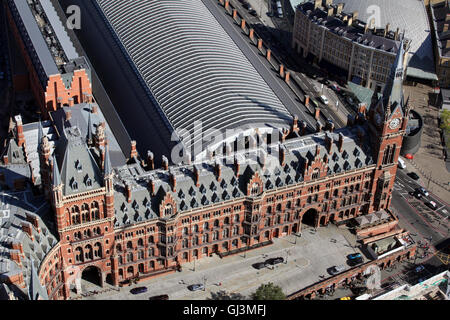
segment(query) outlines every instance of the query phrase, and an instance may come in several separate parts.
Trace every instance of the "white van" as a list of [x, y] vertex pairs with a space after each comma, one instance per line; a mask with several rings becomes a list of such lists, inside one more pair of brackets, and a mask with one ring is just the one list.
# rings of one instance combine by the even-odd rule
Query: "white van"
[[406, 168], [406, 164], [404, 160], [399, 157], [398, 160], [398, 167], [402, 169], [405, 169]]

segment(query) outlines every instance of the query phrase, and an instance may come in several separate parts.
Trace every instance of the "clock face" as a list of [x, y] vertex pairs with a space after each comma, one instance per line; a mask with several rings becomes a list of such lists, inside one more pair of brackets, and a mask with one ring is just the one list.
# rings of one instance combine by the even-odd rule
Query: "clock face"
[[401, 121], [397, 118], [392, 120], [391, 121], [389, 125], [390, 128], [393, 129], [397, 128], [399, 126], [400, 122]]

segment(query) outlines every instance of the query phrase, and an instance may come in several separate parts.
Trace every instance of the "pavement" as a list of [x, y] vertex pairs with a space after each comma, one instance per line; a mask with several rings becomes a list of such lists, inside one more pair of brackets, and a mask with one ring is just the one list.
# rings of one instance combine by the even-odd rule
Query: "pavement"
[[433, 105], [429, 98], [429, 94], [433, 88], [420, 84], [416, 86], [404, 86], [405, 97], [409, 97], [412, 108], [420, 114], [421, 114], [424, 120], [424, 125], [421, 142], [421, 147], [415, 155], [413, 160], [404, 160], [410, 165], [409, 170], [416, 172], [421, 178], [422, 183], [438, 197], [446, 201], [450, 200], [450, 173], [447, 169], [444, 157], [444, 147], [443, 147], [438, 126], [439, 109]]
[[[347, 228], [339, 228], [332, 224], [317, 230], [303, 228], [301, 238], [293, 235], [282, 238], [275, 238], [273, 244], [265, 247], [221, 259], [217, 255], [183, 265], [183, 271], [162, 276], [127, 287], [120, 288], [119, 292], [108, 288], [103, 288], [108, 291], [84, 298], [90, 300], [146, 300], [151, 296], [163, 294], [168, 294], [170, 300], [201, 300], [216, 299], [218, 295], [233, 295], [242, 299], [247, 299], [261, 284], [271, 282], [280, 286], [285, 294], [289, 295], [303, 288], [331, 277], [326, 270], [335, 265], [345, 264], [349, 270], [350, 268], [346, 263], [348, 253], [362, 252], [356, 248], [356, 236], [350, 233]], [[268, 267], [258, 270], [251, 265], [274, 257], [283, 257], [285, 262], [272, 267]], [[206, 290], [193, 292], [188, 290], [186, 286], [197, 283], [206, 284]], [[135, 295], [130, 294], [130, 288], [145, 286], [149, 289], [146, 293]]]

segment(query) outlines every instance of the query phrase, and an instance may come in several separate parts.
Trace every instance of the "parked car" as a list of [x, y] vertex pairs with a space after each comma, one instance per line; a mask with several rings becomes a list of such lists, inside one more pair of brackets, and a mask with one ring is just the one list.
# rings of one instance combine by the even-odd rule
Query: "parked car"
[[256, 10], [252, 9], [250, 11], [249, 9], [249, 14], [255, 16], [257, 16], [257, 14]]
[[426, 203], [427, 206], [434, 210], [437, 208], [437, 204], [433, 201], [430, 201]]
[[352, 260], [357, 258], [361, 258], [362, 257], [360, 253], [355, 253], [351, 254], [347, 256], [348, 258], [348, 259]]
[[267, 263], [265, 262], [258, 262], [260, 263], [256, 263], [252, 265], [255, 269], [259, 269], [258, 270], [266, 267], [267, 265]]
[[144, 293], [148, 291], [147, 287], [137, 287], [132, 289], [131, 288], [130, 293], [135, 294], [133, 295]]
[[360, 257], [357, 257], [353, 259], [349, 259], [348, 263], [349, 263], [350, 266], [353, 266], [363, 263], [364, 261], [362, 257], [363, 256], [358, 256]]
[[415, 272], [418, 273], [419, 273], [425, 269], [423, 265], [419, 265], [419, 266], [415, 268]]
[[249, 3], [247, 2], [243, 2], [242, 6], [246, 9], [250, 10], [251, 9], [252, 9]]
[[204, 290], [204, 285], [202, 284], [195, 284], [188, 286], [188, 288], [191, 292], [192, 291]]
[[404, 160], [399, 157], [398, 160], [398, 166], [400, 169], [404, 169], [406, 168], [406, 164]]
[[425, 196], [429, 196], [429, 193], [425, 188], [421, 187], [419, 188], [417, 188], [416, 191], [417, 191], [423, 195]]
[[169, 296], [166, 294], [162, 294], [164, 295], [158, 295], [150, 297], [149, 296], [149, 300], [169, 300]]
[[326, 105], [328, 105], [329, 102], [326, 96], [324, 95], [322, 95], [318, 98]]
[[352, 104], [350, 105], [354, 104], [354, 100], [350, 97], [347, 97], [346, 101], [350, 104]]
[[339, 93], [341, 89], [340, 88], [339, 86], [335, 84], [331, 84], [331, 89], [337, 93]]
[[285, 260], [281, 257], [277, 257], [275, 258], [271, 258], [266, 260], [265, 263], [271, 265], [275, 265], [281, 263], [285, 262], [283, 261]]
[[415, 180], [419, 180], [420, 178], [415, 172], [411, 172], [407, 174], [411, 177], [411, 178]]
[[422, 198], [422, 194], [416, 190], [413, 194], [417, 199], [421, 199]]
[[343, 272], [346, 268], [346, 266], [344, 265], [337, 265], [339, 266], [334, 266], [328, 269], [328, 272], [332, 275], [333, 275]]

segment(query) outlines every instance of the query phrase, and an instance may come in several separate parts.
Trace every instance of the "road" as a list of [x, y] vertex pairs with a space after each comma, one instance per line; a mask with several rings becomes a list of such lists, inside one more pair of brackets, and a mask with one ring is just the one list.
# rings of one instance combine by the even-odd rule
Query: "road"
[[[399, 225], [404, 228], [410, 231], [413, 238], [419, 245], [416, 264], [423, 264], [428, 271], [434, 271], [447, 266], [449, 262], [449, 256], [443, 252], [446, 249], [440, 245], [449, 238], [450, 225], [449, 221], [450, 209], [448, 204], [430, 192], [428, 197], [423, 196], [420, 200], [415, 198], [412, 194], [416, 188], [423, 186], [423, 181], [416, 182], [407, 175], [406, 169], [398, 169], [392, 197], [391, 205], [399, 218]], [[435, 201], [438, 208], [434, 210], [425, 205], [430, 201]], [[404, 274], [400, 274], [401, 277], [408, 277]], [[428, 252], [428, 256], [423, 255]], [[423, 248], [428, 246], [429, 249]], [[438, 246], [438, 251], [435, 246]]]

